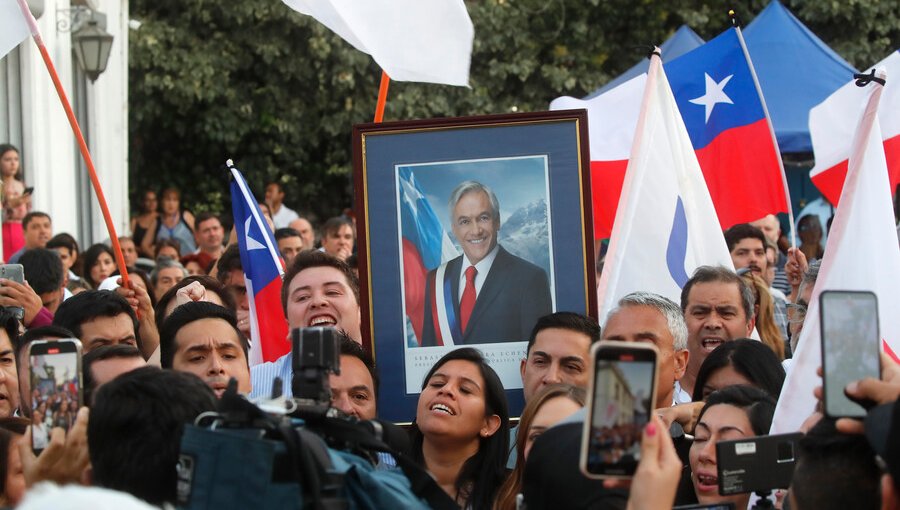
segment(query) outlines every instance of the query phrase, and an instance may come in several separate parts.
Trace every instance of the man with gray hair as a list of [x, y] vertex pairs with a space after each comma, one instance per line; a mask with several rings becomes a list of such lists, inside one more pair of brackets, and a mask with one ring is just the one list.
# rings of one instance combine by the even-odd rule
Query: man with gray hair
[[167, 257], [162, 257], [156, 261], [156, 266], [151, 273], [150, 278], [154, 289], [156, 301], [158, 300], [171, 288], [188, 276], [188, 272], [184, 266], [178, 261]]
[[615, 308], [609, 312], [602, 333], [602, 340], [613, 340], [629, 342], [642, 342], [655, 344], [659, 352], [658, 366], [657, 399], [654, 408], [658, 409], [691, 402], [691, 395], [682, 389], [679, 382], [686, 370], [689, 358], [687, 343], [688, 332], [682, 311], [678, 305], [666, 297], [648, 292], [635, 292], [622, 297]]
[[[464, 253], [428, 273], [426, 284], [426, 302], [421, 342], [422, 346], [453, 345], [519, 341], [527, 340], [537, 319], [553, 311], [547, 274], [543, 269], [510, 253], [498, 244], [500, 225], [499, 201], [490, 188], [476, 181], [465, 181], [457, 186], [451, 194], [449, 205], [452, 231]], [[449, 290], [436, 292], [436, 288]]]

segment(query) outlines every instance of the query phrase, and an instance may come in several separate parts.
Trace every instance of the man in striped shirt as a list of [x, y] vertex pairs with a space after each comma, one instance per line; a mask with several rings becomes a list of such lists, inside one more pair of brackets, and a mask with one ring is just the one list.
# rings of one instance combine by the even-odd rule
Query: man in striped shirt
[[[298, 254], [285, 273], [282, 291], [282, 305], [290, 329], [319, 326], [331, 326], [342, 331], [355, 341], [361, 342], [359, 295], [359, 285], [357, 277], [348, 264], [323, 252], [311, 251]], [[281, 394], [288, 397], [292, 396], [292, 365], [291, 352], [275, 361], [259, 364], [251, 368], [252, 389], [251, 398], [271, 395], [276, 377], [281, 379]]]

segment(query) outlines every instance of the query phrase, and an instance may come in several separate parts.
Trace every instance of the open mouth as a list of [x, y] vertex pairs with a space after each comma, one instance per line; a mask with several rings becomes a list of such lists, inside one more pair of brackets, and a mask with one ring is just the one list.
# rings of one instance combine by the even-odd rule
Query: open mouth
[[333, 317], [329, 315], [321, 315], [313, 317], [309, 321], [309, 327], [322, 326], [333, 326], [337, 324], [337, 320]]
[[701, 345], [704, 350], [711, 352], [716, 348], [724, 343], [724, 339], [714, 338], [703, 338], [701, 341]]
[[431, 406], [430, 410], [434, 412], [440, 412], [445, 413], [452, 416], [456, 414], [449, 408], [449, 407], [443, 404], [438, 403]]
[[703, 491], [707, 491], [718, 490], [718, 481], [717, 476], [708, 475], [702, 474], [697, 474], [696, 477], [699, 489]]

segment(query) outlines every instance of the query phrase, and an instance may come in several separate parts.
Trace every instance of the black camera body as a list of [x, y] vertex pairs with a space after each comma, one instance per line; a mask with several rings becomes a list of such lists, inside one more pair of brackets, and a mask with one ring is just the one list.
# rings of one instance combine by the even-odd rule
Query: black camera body
[[726, 495], [755, 492], [765, 493], [775, 489], [784, 489], [790, 486], [797, 457], [796, 450], [797, 443], [803, 435], [799, 433], [761, 436], [729, 441], [720, 441], [716, 445], [719, 494]]
[[301, 406], [313, 408], [329, 408], [331, 400], [331, 394], [329, 380], [329, 374], [340, 374], [340, 341], [335, 329], [331, 327], [308, 327], [291, 330], [292, 348], [292, 364], [293, 374], [291, 384], [294, 399], [298, 400]]

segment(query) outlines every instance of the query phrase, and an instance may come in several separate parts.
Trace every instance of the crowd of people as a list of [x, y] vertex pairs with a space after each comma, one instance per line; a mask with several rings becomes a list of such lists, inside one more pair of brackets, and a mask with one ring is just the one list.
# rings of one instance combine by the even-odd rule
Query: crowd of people
[[[724, 234], [735, 268], [700, 266], [684, 286], [679, 303], [647, 291], [626, 295], [602, 321], [566, 310], [545, 314], [532, 324], [520, 368], [525, 407], [518, 421], [513, 420], [502, 381], [480, 350], [467, 346], [450, 351], [432, 366], [422, 382], [410, 435], [410, 458], [428, 472], [441, 493], [462, 509], [615, 508], [652, 509], [694, 504], [733, 503], [737, 509], [749, 506], [751, 494], [723, 495], [719, 492], [716, 445], [720, 441], [766, 435], [803, 326], [817, 275], [820, 250], [779, 248], [779, 220], [772, 216], [728, 229]], [[5, 161], [7, 150], [1, 157], [4, 183], [4, 259], [23, 265], [27, 284], [3, 280], [0, 294], [0, 505], [15, 506], [24, 498], [69, 494], [46, 484], [88, 486], [132, 495], [134, 508], [175, 504], [181, 430], [202, 413], [212, 411], [231, 383], [250, 400], [291, 393], [292, 357], [249, 366], [249, 301], [237, 244], [219, 217], [208, 213], [192, 214], [183, 207], [177, 189], [143, 193], [129, 236], [119, 238], [131, 283], [124, 285], [110, 246], [97, 243], [82, 252], [73, 236], [54, 232], [51, 217], [40, 212], [11, 213], [30, 206], [25, 192], [6, 180], [18, 167]], [[330, 374], [331, 405], [347, 416], [369, 421], [378, 417], [379, 369], [362, 343], [359, 278], [354, 263], [355, 224], [349, 216], [332, 217], [318, 228], [284, 204], [285, 190], [275, 181], [266, 185], [263, 209], [285, 263], [281, 308], [289, 329], [328, 325], [340, 330], [340, 374]], [[869, 421], [825, 418], [817, 412], [806, 421], [795, 477], [776, 502], [786, 508], [900, 508], [899, 415], [900, 369], [885, 357], [882, 380], [868, 379], [849, 385], [847, 394], [879, 404], [872, 410], [891, 426], [875, 430]], [[584, 478], [578, 467], [587, 389], [594, 371], [589, 354], [592, 344], [609, 340], [650, 343], [659, 351], [656, 398], [643, 413], [640, 445], [627, 450], [639, 463], [634, 477], [626, 482]], [[36, 339], [78, 338], [83, 346], [83, 409], [51, 396], [34, 408], [28, 402], [46, 388], [32, 386], [28, 349]], [[17, 247], [15, 234], [7, 236], [7, 222], [20, 222], [22, 245]], [[378, 469], [398, 469], [389, 459], [378, 457]], [[8, 308], [24, 308], [21, 322]], [[44, 449], [35, 456], [31, 443]]]

